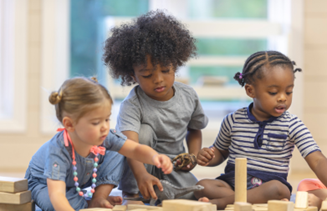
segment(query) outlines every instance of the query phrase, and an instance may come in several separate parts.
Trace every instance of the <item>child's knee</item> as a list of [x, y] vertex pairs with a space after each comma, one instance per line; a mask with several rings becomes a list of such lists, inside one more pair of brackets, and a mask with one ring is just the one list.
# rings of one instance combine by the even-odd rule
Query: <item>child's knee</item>
[[273, 193], [274, 197], [277, 199], [283, 199], [285, 198], [290, 199], [290, 193], [291, 195], [289, 188], [284, 184], [279, 181], [275, 180], [269, 182], [271, 182], [271, 193]]

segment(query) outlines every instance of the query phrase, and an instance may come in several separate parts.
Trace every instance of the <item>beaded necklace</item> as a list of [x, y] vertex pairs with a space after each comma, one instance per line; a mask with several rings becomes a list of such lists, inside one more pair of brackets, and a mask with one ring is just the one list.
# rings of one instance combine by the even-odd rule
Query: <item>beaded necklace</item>
[[105, 148], [103, 147], [93, 146], [89, 151], [95, 155], [94, 162], [93, 167], [94, 165], [93, 171], [92, 178], [93, 176], [92, 183], [91, 188], [92, 188], [90, 192], [85, 194], [83, 192], [79, 186], [77, 174], [78, 174], [77, 171], [75, 156], [75, 152], [73, 143], [66, 129], [64, 128], [58, 128], [57, 131], [64, 131], [63, 138], [64, 136], [64, 143], [67, 148], [69, 146], [68, 142], [71, 144], [72, 148], [72, 157], [73, 161], [72, 162], [73, 168], [73, 172], [76, 189], [76, 190], [80, 196], [83, 196], [84, 198], [88, 197], [92, 197], [93, 193], [95, 192], [97, 172], [98, 160], [99, 162], [98, 156], [99, 154], [104, 155], [105, 153]]

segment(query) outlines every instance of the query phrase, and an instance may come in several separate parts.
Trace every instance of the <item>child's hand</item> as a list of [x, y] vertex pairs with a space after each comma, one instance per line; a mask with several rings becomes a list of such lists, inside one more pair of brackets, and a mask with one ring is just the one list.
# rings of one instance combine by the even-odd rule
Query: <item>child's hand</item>
[[153, 158], [152, 157], [154, 163], [157, 168], [161, 168], [164, 174], [170, 174], [172, 172], [173, 166], [171, 161], [169, 157], [163, 154], [156, 154], [158, 155], [154, 155]]
[[207, 166], [211, 160], [215, 157], [214, 152], [214, 148], [204, 148], [202, 149], [201, 149], [197, 156], [197, 161], [199, 165], [203, 166]]
[[121, 205], [122, 203], [122, 198], [119, 196], [109, 196], [105, 199], [106, 198], [93, 197], [90, 201], [88, 206], [89, 208], [96, 207], [109, 208], [113, 208], [113, 206], [117, 205]]
[[139, 190], [143, 197], [143, 198], [148, 199], [150, 198], [157, 199], [157, 196], [154, 190], [153, 186], [156, 185], [160, 191], [163, 191], [163, 187], [159, 179], [150, 174], [146, 172], [147, 173], [143, 174], [139, 177], [134, 177], [136, 178]]

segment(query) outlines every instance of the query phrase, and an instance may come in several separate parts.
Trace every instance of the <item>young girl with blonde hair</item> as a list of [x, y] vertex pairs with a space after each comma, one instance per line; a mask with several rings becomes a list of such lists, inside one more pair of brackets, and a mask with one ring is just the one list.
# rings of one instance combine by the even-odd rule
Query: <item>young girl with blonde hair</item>
[[[56, 115], [58, 119], [64, 127], [57, 130], [58, 132], [54, 137], [43, 145], [35, 154], [31, 160], [25, 176], [28, 180], [29, 189], [32, 193], [32, 198], [42, 210], [63, 210], [65, 211], [82, 209], [88, 207], [103, 207], [110, 208], [116, 204], [121, 204], [122, 198], [117, 196], [109, 197], [111, 190], [118, 185], [122, 174], [122, 165], [124, 156], [157, 166], [166, 174], [172, 172], [172, 165], [170, 159], [165, 155], [159, 154], [151, 148], [147, 146], [139, 144], [126, 138], [125, 136], [110, 129], [109, 119], [111, 114], [111, 107], [113, 102], [107, 90], [95, 80], [91, 80], [87, 78], [77, 77], [65, 81], [58, 92], [52, 92], [49, 98], [50, 103], [55, 105]], [[91, 186], [91, 191], [87, 193], [81, 189]]]

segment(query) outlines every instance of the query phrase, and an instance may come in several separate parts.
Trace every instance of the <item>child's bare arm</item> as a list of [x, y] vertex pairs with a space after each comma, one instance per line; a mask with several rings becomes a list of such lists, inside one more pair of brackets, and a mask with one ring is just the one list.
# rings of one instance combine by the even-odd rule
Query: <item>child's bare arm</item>
[[310, 167], [314, 172], [320, 181], [326, 186], [327, 186], [327, 160], [325, 156], [319, 151], [316, 151], [311, 153], [307, 156], [305, 158], [306, 161]]
[[60, 211], [74, 211], [74, 210], [70, 205], [65, 195], [66, 193], [66, 185], [64, 181], [58, 180], [47, 179], [47, 184], [49, 196], [51, 202], [55, 210]]
[[[143, 164], [137, 160], [127, 158], [128, 163], [133, 173], [135, 178], [137, 181], [139, 189], [141, 193], [144, 198], [150, 198], [150, 196], [153, 198], [157, 198], [153, 188], [153, 185], [157, 185], [160, 190], [164, 189], [163, 188], [161, 183], [158, 178], [155, 177], [148, 173], [145, 168]], [[137, 133], [132, 131], [124, 131], [122, 132], [128, 139], [132, 140], [137, 143], [139, 142]], [[122, 149], [125, 154], [123, 146]], [[119, 153], [121, 153], [120, 150]]]
[[197, 160], [199, 165], [204, 166], [216, 166], [220, 164], [227, 158], [229, 154], [228, 150], [218, 150], [216, 147], [212, 146], [209, 148], [205, 148], [201, 149], [197, 156]]
[[188, 144], [188, 150], [190, 154], [192, 154], [197, 155], [201, 148], [202, 144], [202, 134], [201, 130], [198, 130], [188, 129], [188, 132], [186, 136], [187, 146]]

